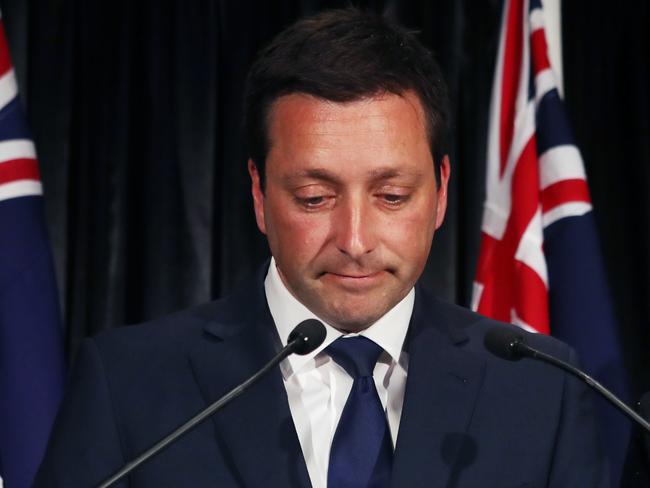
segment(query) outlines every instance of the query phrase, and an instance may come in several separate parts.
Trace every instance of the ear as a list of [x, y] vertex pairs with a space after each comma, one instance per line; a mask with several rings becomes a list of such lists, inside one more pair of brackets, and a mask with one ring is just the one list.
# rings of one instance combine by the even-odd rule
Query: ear
[[440, 180], [437, 193], [437, 201], [436, 224], [435, 228], [438, 229], [443, 223], [447, 207], [448, 185], [450, 174], [450, 164], [448, 155], [445, 155], [442, 161], [440, 171]]
[[251, 191], [253, 199], [256, 222], [259, 229], [264, 235], [266, 232], [264, 202], [264, 194], [261, 187], [260, 176], [257, 168], [252, 159], [248, 159], [248, 171], [251, 178]]

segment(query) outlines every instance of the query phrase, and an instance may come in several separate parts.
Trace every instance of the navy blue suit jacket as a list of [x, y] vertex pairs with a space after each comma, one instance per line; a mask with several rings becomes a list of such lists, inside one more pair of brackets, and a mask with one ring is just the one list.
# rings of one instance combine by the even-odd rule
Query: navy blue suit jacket
[[[437, 300], [418, 287], [413, 315], [405, 346], [410, 356], [404, 405], [394, 458], [393, 486], [402, 488], [435, 487], [577, 487], [584, 488], [606, 486], [607, 475], [596, 439], [590, 394], [579, 382], [546, 365], [527, 359], [512, 363], [492, 356], [482, 347], [484, 333], [497, 323], [463, 309]], [[279, 349], [279, 341], [265, 299], [261, 274], [255, 282], [228, 298], [146, 324], [118, 329], [86, 341], [78, 356], [71, 383], [60, 412], [35, 485], [39, 487], [91, 487], [260, 368]], [[148, 487], [310, 487], [310, 483], [279, 370], [275, 370], [250, 390], [132, 474], [121, 486]], [[534, 346], [571, 362], [575, 359], [569, 348], [552, 338], [528, 334], [527, 339]]]

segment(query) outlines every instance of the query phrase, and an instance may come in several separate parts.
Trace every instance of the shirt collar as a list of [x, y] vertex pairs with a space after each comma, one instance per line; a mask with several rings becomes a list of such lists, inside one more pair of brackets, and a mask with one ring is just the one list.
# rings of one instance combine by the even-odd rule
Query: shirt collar
[[[312, 318], [320, 320], [326, 327], [326, 338], [318, 348], [306, 355], [291, 355], [281, 365], [282, 372], [285, 379], [299, 371], [308, 364], [315, 365], [314, 358], [335, 340], [344, 334], [317, 316], [293, 296], [286, 287], [279, 274], [273, 257], [264, 283], [266, 296], [269, 308], [283, 346], [287, 344], [288, 336], [295, 326], [304, 320]], [[404, 298], [376, 322], [360, 333], [348, 335], [362, 335], [372, 340], [384, 349], [395, 363], [399, 361], [414, 305], [415, 291], [413, 287]]]

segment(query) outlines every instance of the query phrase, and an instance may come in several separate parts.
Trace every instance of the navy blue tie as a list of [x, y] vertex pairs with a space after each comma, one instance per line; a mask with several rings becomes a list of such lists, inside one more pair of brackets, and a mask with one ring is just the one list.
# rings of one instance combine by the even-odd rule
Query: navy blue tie
[[326, 349], [327, 354], [352, 377], [354, 381], [336, 430], [330, 452], [328, 474], [328, 488], [384, 488], [389, 486], [392, 464], [393, 450], [391, 437], [385, 414], [374, 383], [373, 372], [382, 348], [369, 339], [362, 336], [357, 336], [350, 338], [339, 338]]

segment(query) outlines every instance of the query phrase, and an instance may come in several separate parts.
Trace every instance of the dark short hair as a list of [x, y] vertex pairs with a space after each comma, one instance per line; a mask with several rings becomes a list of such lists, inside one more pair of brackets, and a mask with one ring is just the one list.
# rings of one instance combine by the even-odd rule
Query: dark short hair
[[440, 164], [447, 151], [448, 125], [448, 103], [447, 88], [438, 65], [430, 51], [419, 42], [415, 35], [378, 14], [348, 8], [321, 12], [314, 16], [300, 20], [277, 35], [269, 45], [260, 51], [248, 74], [244, 98], [244, 128], [250, 157], [258, 169], [263, 189], [265, 180], [265, 161], [269, 147], [267, 123], [271, 106], [279, 97], [295, 93], [302, 93], [326, 100], [340, 103], [354, 101], [385, 93], [402, 94], [410, 90], [417, 95], [424, 109], [430, 148], [435, 167], [436, 179], [440, 182]]

